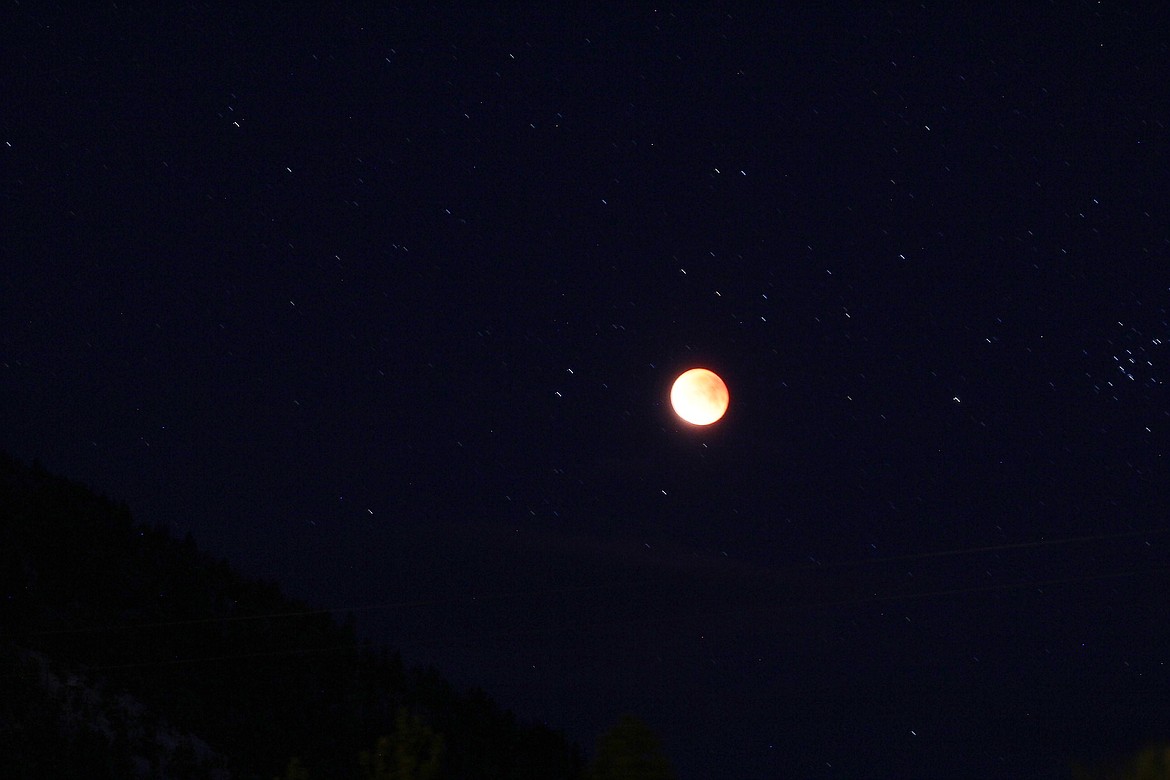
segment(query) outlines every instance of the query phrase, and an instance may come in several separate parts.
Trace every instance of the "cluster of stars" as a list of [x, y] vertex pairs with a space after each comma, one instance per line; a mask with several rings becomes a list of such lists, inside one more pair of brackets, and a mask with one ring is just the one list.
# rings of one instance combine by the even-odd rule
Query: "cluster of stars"
[[[1156, 400], [1151, 393], [1166, 385], [1165, 367], [1166, 357], [1165, 352], [1170, 341], [1170, 324], [1162, 311], [1162, 317], [1153, 327], [1145, 327], [1122, 321], [1116, 321], [1117, 335], [1106, 340], [1106, 348], [1109, 352], [1109, 364], [1085, 372], [1094, 394], [1125, 405], [1141, 414], [1150, 411], [1150, 403]], [[1144, 425], [1146, 431], [1151, 432], [1152, 421], [1147, 419]], [[1163, 409], [1159, 416], [1170, 416], [1170, 411]], [[1084, 354], [1088, 358], [1092, 354], [1085, 349]]]

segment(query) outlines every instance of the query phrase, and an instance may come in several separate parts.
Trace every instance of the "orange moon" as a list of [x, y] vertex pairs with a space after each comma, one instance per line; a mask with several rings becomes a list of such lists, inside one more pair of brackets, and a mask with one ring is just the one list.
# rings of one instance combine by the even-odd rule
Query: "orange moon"
[[675, 412], [681, 419], [694, 425], [705, 426], [716, 422], [724, 416], [729, 404], [729, 394], [726, 384], [716, 373], [704, 368], [694, 368], [684, 372], [675, 380], [670, 393], [671, 404]]

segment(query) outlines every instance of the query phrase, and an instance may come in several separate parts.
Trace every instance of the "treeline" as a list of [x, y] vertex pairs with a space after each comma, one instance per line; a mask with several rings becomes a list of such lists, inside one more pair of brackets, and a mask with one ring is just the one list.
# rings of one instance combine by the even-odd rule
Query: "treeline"
[[66, 776], [84, 767], [84, 776], [283, 777], [580, 778], [585, 770], [582, 752], [562, 735], [541, 725], [521, 722], [481, 691], [457, 690], [432, 669], [407, 669], [394, 653], [361, 646], [352, 627], [284, 596], [276, 585], [250, 579], [198, 550], [192, 539], [173, 540], [163, 528], [136, 525], [127, 507], [39, 468], [0, 454], [0, 777]]

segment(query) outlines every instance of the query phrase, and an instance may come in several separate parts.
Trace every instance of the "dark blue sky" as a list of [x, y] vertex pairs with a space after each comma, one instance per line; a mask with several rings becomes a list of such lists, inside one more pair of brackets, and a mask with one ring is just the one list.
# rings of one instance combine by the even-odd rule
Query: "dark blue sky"
[[[974, 12], [935, 7], [733, 15], [643, 4], [602, 11], [329, 8], [288, 12], [8, 8], [0, 111], [0, 446], [128, 502], [138, 520], [160, 524], [324, 609], [354, 610], [362, 633], [588, 745], [623, 712], [635, 712], [660, 734], [681, 778], [1066, 776], [1069, 758], [1097, 758], [1169, 736], [1166, 439], [1170, 418], [1170, 212], [1165, 11], [1084, 3]], [[696, 364], [716, 369], [729, 383], [732, 407], [722, 423], [698, 431], [672, 418], [666, 395], [675, 374]]]

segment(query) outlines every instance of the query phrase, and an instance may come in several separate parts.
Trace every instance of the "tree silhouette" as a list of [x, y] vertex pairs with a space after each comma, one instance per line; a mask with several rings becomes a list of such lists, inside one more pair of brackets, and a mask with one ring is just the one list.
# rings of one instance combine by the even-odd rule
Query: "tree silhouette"
[[1122, 765], [1118, 767], [1106, 767], [1088, 768], [1076, 766], [1073, 772], [1074, 780], [1170, 780], [1170, 744], [1159, 744], [1149, 746], [1141, 750]]
[[289, 761], [282, 777], [274, 779], [277, 780], [310, 780], [311, 776], [307, 769], [303, 766], [299, 758], [294, 756]]
[[374, 752], [363, 752], [360, 761], [364, 777], [370, 780], [431, 780], [437, 776], [441, 765], [443, 749], [443, 739], [426, 725], [421, 719], [404, 708], [400, 708], [397, 714], [394, 734], [379, 738]]
[[668, 760], [662, 752], [658, 738], [645, 724], [633, 715], [623, 715], [618, 723], [599, 738], [596, 754], [587, 772], [587, 780], [671, 780], [674, 776]]

